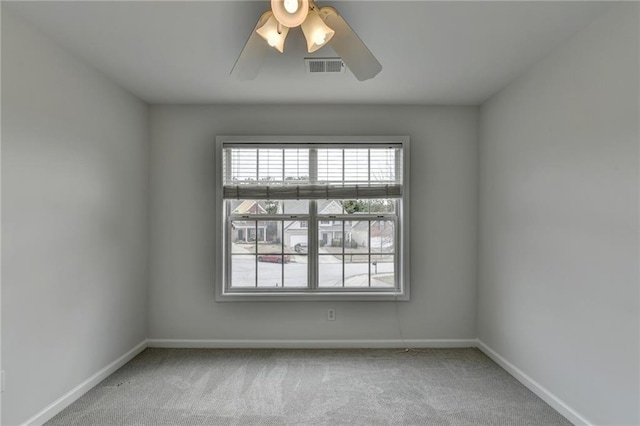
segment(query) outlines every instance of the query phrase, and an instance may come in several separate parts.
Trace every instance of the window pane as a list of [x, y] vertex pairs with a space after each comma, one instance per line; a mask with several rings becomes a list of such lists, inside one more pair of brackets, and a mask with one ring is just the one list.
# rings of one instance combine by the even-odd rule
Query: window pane
[[[258, 287], [282, 287], [282, 275], [283, 271], [282, 267], [283, 257], [282, 255], [258, 255]], [[285, 261], [288, 261], [285, 256]]]
[[343, 249], [343, 221], [334, 220], [319, 221], [318, 242], [321, 253], [342, 253]]
[[331, 214], [343, 214], [343, 206], [341, 200], [317, 200], [317, 208], [318, 214], [322, 214], [326, 215]]
[[254, 287], [256, 284], [256, 257], [252, 255], [231, 255], [231, 287]]
[[284, 200], [283, 213], [288, 214], [309, 214], [309, 200]]
[[284, 181], [295, 181], [306, 182], [309, 178], [309, 149], [284, 149]]
[[386, 256], [371, 256], [371, 287], [395, 287], [394, 255], [388, 255]]
[[384, 182], [394, 183], [401, 180], [396, 173], [396, 169], [401, 170], [401, 165], [396, 163], [401, 159], [400, 150], [393, 148], [349, 148], [345, 149], [317, 149], [318, 167], [318, 181], [323, 182], [337, 182], [354, 183], [375, 182], [379, 183]]
[[284, 264], [284, 287], [308, 287], [308, 261], [307, 256], [297, 255], [292, 257], [292, 262]]
[[345, 264], [348, 263], [363, 263], [365, 264], [369, 262], [369, 255], [370, 254], [362, 252], [364, 253], [345, 253], [344, 258]]
[[258, 178], [256, 174], [257, 168], [257, 150], [252, 148], [245, 149], [243, 148], [232, 148], [230, 155], [231, 158], [229, 168], [231, 176], [226, 176], [225, 181], [254, 181]]
[[282, 210], [282, 201], [262, 200], [230, 200], [229, 202], [231, 206], [231, 214], [245, 215], [272, 214], [279, 214]]
[[342, 266], [343, 256], [321, 255], [319, 257], [319, 287], [343, 287], [342, 276], [342, 272], [343, 264]]
[[354, 220], [354, 221], [344, 221], [345, 253], [368, 253], [369, 229], [369, 220], [364, 220], [358, 221]]
[[308, 222], [306, 221], [284, 221], [284, 253], [305, 254], [308, 252]]
[[258, 221], [258, 235], [264, 235], [263, 239], [258, 240], [258, 253], [282, 253], [282, 243], [281, 238], [283, 221]]
[[391, 199], [373, 199], [369, 200], [371, 213], [391, 213], [395, 212], [395, 200]]
[[369, 179], [369, 149], [344, 149], [344, 166], [345, 174], [344, 181], [350, 183], [367, 182]]
[[283, 149], [258, 149], [258, 177], [260, 181], [283, 181]]
[[344, 207], [344, 214], [365, 214], [369, 213], [369, 200], [343, 200], [342, 203]]
[[318, 181], [323, 182], [343, 182], [343, 149], [317, 149], [317, 167]]
[[370, 229], [371, 237], [371, 253], [395, 253], [395, 242], [394, 221], [387, 221], [381, 220], [379, 221], [372, 221]]
[[262, 208], [260, 213], [264, 212], [264, 214], [279, 214], [283, 213], [284, 205], [284, 201], [272, 200], [263, 200], [259, 202], [259, 203]]
[[[369, 269], [368, 256], [358, 256], [354, 259], [349, 259], [350, 256], [345, 256], [344, 273], [345, 271], [345, 287], [369, 287]], [[362, 262], [359, 260], [365, 260]]]
[[396, 165], [395, 167], [396, 149], [382, 148], [384, 149], [370, 149], [370, 162], [371, 166], [370, 175], [371, 181], [381, 182], [379, 181], [388, 182], [394, 182], [396, 177], [395, 174]]
[[231, 221], [231, 245], [232, 253], [237, 254], [256, 253], [256, 238], [257, 234], [256, 221]]

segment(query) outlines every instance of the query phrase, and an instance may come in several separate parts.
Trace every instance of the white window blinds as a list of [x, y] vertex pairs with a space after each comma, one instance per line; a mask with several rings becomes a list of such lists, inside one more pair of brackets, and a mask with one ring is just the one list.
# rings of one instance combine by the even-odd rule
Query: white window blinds
[[398, 198], [402, 196], [402, 144], [351, 144], [347, 146], [331, 144], [285, 146], [274, 144], [265, 144], [249, 146], [245, 144], [224, 144], [223, 149], [223, 196], [227, 199], [354, 199], [379, 198]]

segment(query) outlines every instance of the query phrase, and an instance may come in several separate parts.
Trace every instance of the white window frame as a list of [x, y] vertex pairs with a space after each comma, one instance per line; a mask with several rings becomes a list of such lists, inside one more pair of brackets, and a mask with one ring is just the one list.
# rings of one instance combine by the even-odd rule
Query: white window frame
[[[217, 243], [215, 249], [215, 300], [221, 302], [248, 301], [281, 301], [285, 300], [298, 301], [406, 301], [410, 300], [410, 155], [410, 136], [231, 136], [221, 135], [216, 137], [216, 142], [214, 159], [216, 184], [215, 189], [214, 238]], [[393, 291], [370, 291], [360, 290], [354, 291], [344, 290], [338, 291], [311, 289], [300, 290], [296, 289], [275, 291], [263, 290], [236, 290], [227, 286], [225, 274], [229, 263], [225, 254], [227, 249], [225, 203], [223, 197], [223, 146], [227, 143], [267, 144], [292, 145], [321, 143], [325, 144], [352, 145], [355, 149], [360, 144], [365, 145], [401, 144], [403, 149], [402, 196], [396, 204], [397, 208], [396, 237], [399, 242], [396, 249], [396, 273], [399, 286]], [[320, 227], [309, 224], [308, 247], [317, 243], [318, 235], [313, 235]], [[309, 267], [313, 275], [317, 262], [309, 260]], [[349, 219], [353, 219], [353, 215], [349, 215]], [[318, 216], [316, 220], [324, 219]]]

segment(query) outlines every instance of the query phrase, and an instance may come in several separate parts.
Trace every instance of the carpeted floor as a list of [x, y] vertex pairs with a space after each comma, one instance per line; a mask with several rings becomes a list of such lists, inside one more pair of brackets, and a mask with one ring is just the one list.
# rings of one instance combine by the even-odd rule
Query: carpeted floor
[[349, 350], [147, 349], [51, 420], [47, 425], [90, 425], [99, 424], [146, 425], [460, 425], [570, 425], [568, 421], [479, 351], [479, 349], [428, 349], [407, 352], [393, 349], [355, 349]]

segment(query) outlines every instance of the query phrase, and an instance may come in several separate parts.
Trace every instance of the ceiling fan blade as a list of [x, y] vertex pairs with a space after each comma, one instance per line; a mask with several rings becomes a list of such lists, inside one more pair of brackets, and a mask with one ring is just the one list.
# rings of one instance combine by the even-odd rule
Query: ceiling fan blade
[[255, 30], [264, 23], [264, 14], [258, 21], [255, 27], [252, 31], [244, 47], [236, 61], [230, 74], [239, 80], [245, 81], [255, 79], [266, 56], [271, 48], [259, 34]]
[[373, 78], [382, 70], [382, 66], [372, 53], [342, 17], [338, 14], [336, 10], [330, 7], [322, 7], [320, 12], [328, 26], [336, 32], [329, 41], [329, 43], [359, 81], [363, 81]]

